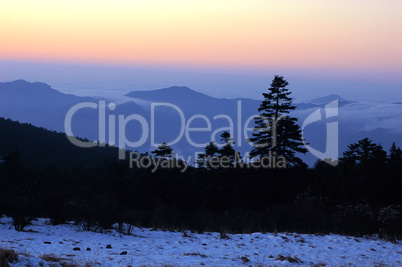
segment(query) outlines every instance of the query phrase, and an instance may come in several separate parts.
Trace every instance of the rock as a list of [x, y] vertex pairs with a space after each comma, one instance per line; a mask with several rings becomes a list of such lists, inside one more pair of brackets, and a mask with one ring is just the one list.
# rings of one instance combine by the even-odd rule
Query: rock
[[127, 253], [127, 251], [124, 251], [119, 254], [121, 255], [126, 255]]
[[106, 247], [106, 249], [111, 249], [112, 247], [109, 243]]
[[241, 259], [243, 263], [246, 263], [250, 261], [246, 256], [242, 256]]
[[74, 247], [73, 250], [76, 251], [80, 251], [80, 248], [78, 247]]

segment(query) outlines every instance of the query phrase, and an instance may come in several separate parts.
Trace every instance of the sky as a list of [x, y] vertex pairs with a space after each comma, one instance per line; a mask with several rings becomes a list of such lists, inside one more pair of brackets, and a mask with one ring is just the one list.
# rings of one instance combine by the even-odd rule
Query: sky
[[[237, 77], [237, 72], [242, 71], [244, 79], [265, 74], [267, 83], [278, 71], [295, 76], [308, 76], [305, 80], [337, 80], [345, 83], [352, 78], [353, 82], [371, 82], [390, 84], [394, 87], [402, 85], [402, 0], [390, 0], [322, 1], [316, 0], [252, 0], [244, 1], [228, 0], [212, 1], [156, 0], [140, 1], [72, 0], [68, 1], [42, 0], [15, 0], [0, 2], [0, 68], [2, 80], [17, 76], [38, 79], [42, 77], [32, 75], [39, 70], [31, 63], [48, 64], [44, 71], [54, 74], [54, 65], [66, 64], [64, 70], [60, 68], [59, 76], [64, 74], [73, 82], [78, 71], [65, 72], [77, 64], [88, 66], [144, 67], [148, 70], [162, 69], [167, 70], [188, 69], [222, 73], [231, 70], [230, 77]], [[163, 82], [153, 83], [151, 78], [135, 86], [159, 86]], [[176, 75], [178, 82], [186, 82], [179, 77], [187, 74], [183, 73]], [[56, 85], [63, 86], [67, 81], [57, 80]], [[220, 85], [220, 78], [215, 75], [216, 87]], [[215, 78], [210, 78], [207, 83], [212, 87]], [[223, 82], [230, 86], [230, 78]], [[116, 74], [115, 79], [122, 79]], [[196, 79], [189, 83], [196, 84]], [[31, 71], [25, 72], [31, 66]]]
[[0, 21], [0, 58], [6, 59], [126, 64], [155, 64], [203, 66], [249, 66], [253, 67], [272, 66], [341, 68], [352, 69], [394, 69], [401, 66], [402, 28], [402, 2], [395, 0], [376, 1], [372, 0], [347, 1], [289, 0], [274, 1], [260, 0], [239, 1], [227, 0], [183, 1], [179, 0], [117, 1], [72, 0], [68, 1], [40, 0], [14, 0], [1, 2]]

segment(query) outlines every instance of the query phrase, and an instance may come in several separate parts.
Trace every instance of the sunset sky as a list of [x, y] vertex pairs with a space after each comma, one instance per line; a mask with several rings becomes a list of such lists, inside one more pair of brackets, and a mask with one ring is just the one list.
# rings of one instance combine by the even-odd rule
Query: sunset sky
[[398, 0], [323, 1], [313, 0], [282, 1], [259, 0], [238, 1], [234, 0], [206, 0], [202, 1], [160, 0], [136, 1], [74, 0], [66, 1], [44, 0], [15, 0], [0, 2], [0, 60], [13, 61], [33, 61], [105, 64], [219, 67], [281, 67], [341, 69], [346, 70], [390, 70], [394, 71], [402, 69], [402, 1]]

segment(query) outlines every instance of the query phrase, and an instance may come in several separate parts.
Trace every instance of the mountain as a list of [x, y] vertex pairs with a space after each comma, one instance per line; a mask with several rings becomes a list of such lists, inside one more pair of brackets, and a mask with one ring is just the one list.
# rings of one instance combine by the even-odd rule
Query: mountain
[[[47, 84], [39, 82], [28, 82], [24, 80], [18, 80], [11, 82], [0, 82], [0, 116], [2, 117], [29, 123], [49, 129], [61, 132], [64, 131], [64, 122], [67, 112], [75, 105], [79, 103], [90, 102], [97, 103], [101, 99], [90, 97], [81, 97], [69, 94], [62, 93], [52, 88]], [[88, 117], [88, 113], [92, 115], [91, 120], [83, 122], [78, 118], [72, 127], [77, 128], [76, 135], [93, 139], [94, 130], [89, 130], [90, 127], [95, 127], [94, 121], [96, 113], [87, 109], [82, 112], [80, 117]]]
[[[253, 148], [245, 141], [252, 135], [243, 129], [252, 129], [254, 125], [253, 118], [257, 113], [261, 101], [246, 98], [236, 99], [215, 98], [195, 91], [185, 86], [176, 86], [148, 91], [132, 91], [124, 96], [125, 101], [105, 110], [104, 121], [100, 121], [98, 104], [102, 101], [112, 102], [106, 99], [90, 97], [81, 97], [62, 93], [43, 83], [32, 83], [22, 80], [0, 83], [0, 117], [9, 118], [64, 133], [64, 125], [68, 111], [75, 105], [81, 103], [95, 104], [97, 108], [86, 107], [78, 110], [72, 118], [71, 127], [73, 135], [98, 141], [101, 135], [105, 136], [102, 141], [142, 152], [154, 151], [156, 144], [177, 140], [172, 146], [179, 156], [191, 156], [190, 163], [194, 162], [197, 152], [202, 152], [206, 144], [213, 139], [220, 144], [220, 132], [232, 129], [236, 148], [243, 156]], [[358, 141], [362, 134], [387, 147], [391, 141], [401, 142], [400, 127], [401, 123], [398, 115], [402, 105], [374, 106], [359, 104], [345, 99], [338, 95], [330, 95], [311, 100], [305, 103], [294, 103], [298, 108], [290, 113], [299, 119], [300, 126], [310, 115], [318, 116], [318, 120], [308, 124], [304, 130], [306, 140], [314, 149], [325, 151], [327, 130], [326, 126], [328, 121], [339, 121], [339, 145], [340, 155], [346, 149], [348, 144]], [[326, 119], [324, 106], [337, 99], [340, 107], [338, 116]], [[309, 165], [318, 159], [310, 153], [303, 157]], [[321, 108], [321, 113], [313, 113]]]
[[326, 96], [317, 98], [312, 100], [310, 100], [310, 103], [321, 106], [337, 100], [339, 101], [339, 106], [347, 105], [348, 104], [352, 103], [352, 101], [349, 101], [345, 99], [340, 96], [335, 94], [333, 94]]
[[172, 103], [186, 101], [190, 99], [196, 99], [202, 101], [210, 101], [214, 99], [214, 98], [201, 93], [195, 91], [187, 87], [183, 86], [172, 86], [172, 87], [147, 91], [134, 91], [130, 92], [124, 95], [133, 98], [137, 98], [145, 100], [159, 101], [163, 101]]
[[61, 106], [81, 101], [85, 99], [77, 96], [68, 94], [64, 94], [52, 88], [47, 84], [39, 82], [35, 82], [31, 83], [24, 80], [17, 80], [12, 82], [0, 82], [0, 101], [2, 108], [7, 107], [15, 104], [22, 105], [26, 108], [37, 108], [38, 106], [55, 107]]
[[232, 111], [236, 109], [238, 101], [242, 102], [242, 107], [247, 114], [256, 110], [260, 104], [260, 101], [249, 99], [235, 99], [215, 98], [195, 91], [185, 86], [173, 86], [171, 87], [147, 91], [132, 91], [124, 96], [131, 98], [135, 102], [139, 100], [145, 100], [154, 103], [169, 103], [178, 106], [188, 116], [198, 114], [202, 114], [211, 117], [221, 114], [233, 113]]

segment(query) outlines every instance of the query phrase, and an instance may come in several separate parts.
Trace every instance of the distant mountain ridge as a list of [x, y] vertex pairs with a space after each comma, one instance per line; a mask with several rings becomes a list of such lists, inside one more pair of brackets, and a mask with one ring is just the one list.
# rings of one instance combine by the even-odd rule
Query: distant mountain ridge
[[61, 92], [54, 89], [46, 83], [39, 82], [35, 82], [31, 83], [24, 80], [18, 80], [11, 82], [0, 82], [0, 102], [4, 105], [12, 101], [13, 103], [22, 102], [29, 107], [34, 106], [41, 105], [58, 106], [76, 102], [80, 101], [83, 99], [89, 99], [87, 98], [79, 97], [74, 95], [61, 93]]
[[[4, 105], [11, 102], [14, 103], [24, 104], [25, 108], [32, 107], [38, 107], [38, 105], [46, 105], [51, 107], [55, 106], [59, 107], [63, 105], [74, 103], [81, 101], [92, 101], [102, 99], [98, 97], [82, 97], [70, 94], [66, 94], [54, 89], [48, 84], [41, 82], [29, 82], [22, 79], [9, 82], [0, 82], [0, 103]], [[215, 98], [191, 89], [185, 86], [173, 86], [165, 88], [152, 90], [143, 90], [131, 91], [123, 96], [151, 101], [162, 101], [176, 103], [184, 101], [188, 104], [188, 100], [197, 101], [209, 101], [220, 102], [233, 101], [237, 100], [246, 101], [259, 105], [261, 101], [247, 98], [238, 98], [234, 99], [222, 98]], [[330, 95], [314, 99], [305, 103], [293, 103], [299, 108], [303, 109], [317, 107], [328, 103], [337, 99], [344, 104], [353, 102], [346, 100], [338, 95]]]
[[[247, 101], [252, 103], [258, 107], [261, 101], [247, 98], [237, 98], [233, 99], [223, 98], [215, 98], [191, 89], [185, 86], [173, 86], [165, 88], [143, 91], [140, 90], [136, 91], [132, 91], [124, 95], [125, 96], [136, 99], [146, 100], [151, 101], [155, 101], [188, 104], [195, 104], [193, 103], [187, 103], [190, 101], [212, 101], [216, 104], [222, 104], [218, 102], [221, 102], [239, 100], [243, 101]], [[302, 109], [308, 109], [316, 107], [320, 107], [333, 101], [338, 100], [341, 106], [354, 102], [345, 99], [340, 96], [335, 94], [332, 94], [327, 96], [321, 97], [308, 101], [304, 103], [293, 103], [297, 108]]]
[[190, 97], [208, 99], [214, 98], [209, 96], [193, 90], [185, 86], [173, 86], [167, 88], [145, 91], [133, 91], [126, 94], [125, 96], [147, 100], [172, 100], [172, 96], [179, 98], [175, 100], [181, 100], [181, 98], [186, 98]]
[[[84, 102], [98, 102], [99, 98], [89, 97], [82, 97], [70, 94], [65, 94], [54, 89], [46, 83], [36, 82], [30, 82], [23, 80], [17, 80], [12, 82], [0, 82], [0, 117], [9, 118], [27, 123], [31, 123], [37, 126], [44, 127], [50, 130], [54, 130], [59, 132], [64, 131], [64, 119], [69, 109], [76, 104]], [[77, 131], [77, 136], [86, 137], [93, 139], [94, 136], [88, 135], [88, 131]], [[89, 122], [83, 124], [94, 125], [94, 122]]]
[[352, 103], [352, 101], [347, 100], [338, 95], [334, 94], [333, 94], [326, 96], [317, 98], [309, 101], [312, 103], [318, 105], [324, 105], [334, 101], [338, 100], [339, 106], [341, 106]]
[[[107, 110], [106, 120], [110, 114], [116, 118], [115, 129], [116, 145], [119, 139], [117, 120], [120, 115], [124, 118], [134, 114], [144, 118], [151, 128], [151, 114], [150, 105], [145, 103], [166, 103], [175, 104], [183, 113], [186, 124], [193, 115], [202, 115], [211, 122], [211, 131], [190, 133], [192, 141], [203, 144], [211, 141], [211, 134], [216, 130], [233, 125], [236, 145], [242, 154], [250, 150], [251, 146], [247, 142], [242, 130], [238, 131], [239, 127], [243, 129], [248, 118], [249, 127], [253, 126], [253, 117], [257, 114], [261, 101], [246, 98], [238, 99], [215, 98], [193, 90], [185, 86], [173, 86], [167, 88], [148, 91], [132, 91], [125, 95], [125, 102], [117, 104], [115, 110]], [[64, 122], [68, 111], [76, 104], [84, 102], [99, 103], [99, 100], [112, 101], [94, 97], [83, 97], [61, 93], [45, 83], [33, 83], [21, 80], [11, 82], [0, 82], [0, 117], [9, 118], [60, 132], [64, 131]], [[298, 108], [290, 114], [297, 117], [301, 125], [307, 116], [319, 108], [323, 108], [328, 103], [338, 99], [340, 108], [339, 113], [347, 120], [340, 120], [339, 132], [340, 140], [339, 148], [342, 153], [347, 145], [356, 141], [362, 134], [365, 128], [358, 126], [349, 114], [350, 110], [356, 110], [353, 105], [348, 105], [353, 102], [334, 94], [328, 96], [317, 98], [305, 103], [293, 103]], [[178, 111], [170, 107], [156, 107], [154, 111], [155, 143], [169, 142], [175, 139], [180, 133], [180, 128], [182, 124]], [[76, 113], [73, 118], [72, 127], [73, 135], [93, 140], [99, 140], [99, 113], [97, 109], [85, 108]], [[311, 143], [313, 147], [325, 149], [326, 124], [325, 117], [320, 120], [307, 126], [305, 130], [307, 141]], [[367, 137], [374, 136], [373, 140], [386, 146], [393, 140], [398, 141], [398, 135], [383, 127], [380, 134], [376, 131], [367, 131]], [[204, 147], [194, 148], [184, 137], [172, 147], [181, 155], [194, 155], [194, 152], [202, 152]], [[142, 125], [134, 120], [126, 124], [126, 134], [129, 141], [140, 140]], [[127, 149], [136, 150], [143, 152], [155, 150], [148, 138], [145, 143], [138, 147]], [[198, 116], [189, 126], [193, 128], [203, 128], [207, 127], [205, 120]], [[316, 159], [310, 154], [308, 162], [310, 166]], [[107, 129], [105, 137], [107, 142], [110, 133]], [[343, 113], [344, 108], [348, 110], [348, 114]], [[104, 126], [109, 127], [108, 120]], [[216, 140], [219, 142], [219, 133]], [[358, 112], [362, 112], [359, 108]]]

